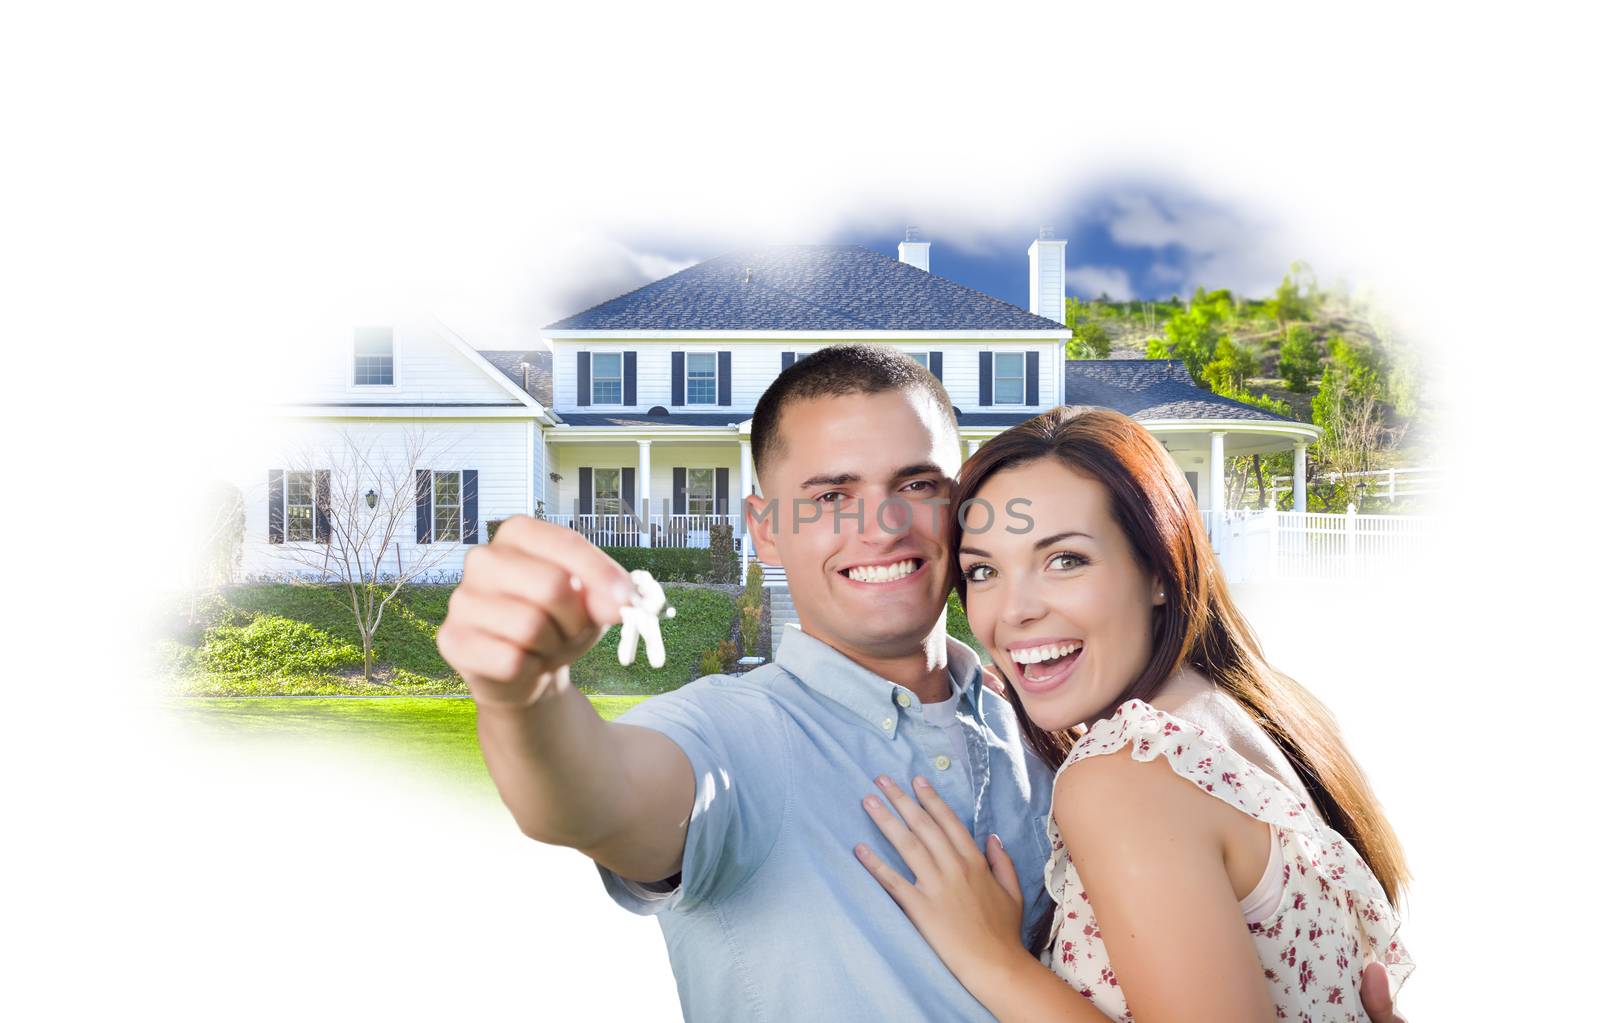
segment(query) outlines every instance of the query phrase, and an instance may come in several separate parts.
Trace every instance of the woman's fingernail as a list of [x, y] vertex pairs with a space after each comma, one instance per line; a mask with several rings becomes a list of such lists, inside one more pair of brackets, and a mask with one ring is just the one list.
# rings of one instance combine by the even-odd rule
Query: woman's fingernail
[[890, 779], [885, 775], [880, 775], [875, 780], [877, 784], [881, 787], [887, 788], [890, 784]]
[[1003, 849], [1003, 842], [998, 834], [992, 834], [991, 837], [995, 845]]
[[854, 852], [858, 859], [865, 859], [867, 854], [867, 847], [863, 844], [859, 844], [854, 847]]
[[913, 780], [914, 786], [921, 789], [926, 789], [930, 788], [929, 782], [923, 776], [916, 776]]
[[880, 808], [881, 804], [877, 798], [872, 796], [868, 796], [863, 801], [865, 806], [869, 809], [876, 809]]

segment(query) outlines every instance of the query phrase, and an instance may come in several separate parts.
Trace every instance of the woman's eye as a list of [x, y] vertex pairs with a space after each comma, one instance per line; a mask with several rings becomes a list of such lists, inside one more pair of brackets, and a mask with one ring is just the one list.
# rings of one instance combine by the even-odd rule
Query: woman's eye
[[968, 568], [963, 571], [964, 578], [969, 582], [986, 582], [993, 570], [990, 566], [983, 564], [977, 564]]
[[1049, 559], [1047, 566], [1058, 566], [1063, 569], [1074, 569], [1087, 563], [1086, 559], [1079, 555], [1068, 552], [1058, 552]]

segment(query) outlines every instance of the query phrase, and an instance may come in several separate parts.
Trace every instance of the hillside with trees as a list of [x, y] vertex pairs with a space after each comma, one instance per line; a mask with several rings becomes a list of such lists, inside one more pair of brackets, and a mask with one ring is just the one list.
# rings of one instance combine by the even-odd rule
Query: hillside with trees
[[[1273, 294], [1264, 298], [1241, 298], [1224, 289], [1199, 289], [1186, 301], [1177, 296], [1157, 301], [1066, 300], [1065, 318], [1075, 337], [1066, 345], [1068, 358], [1153, 358], [1182, 360], [1196, 384], [1221, 395], [1324, 428], [1323, 439], [1308, 452], [1308, 511], [1343, 511], [1350, 502], [1368, 512], [1407, 511], [1407, 499], [1384, 500], [1336, 476], [1428, 463], [1429, 414], [1424, 370], [1414, 350], [1373, 306], [1340, 288], [1322, 290], [1309, 267], [1296, 261]], [[1272, 476], [1291, 473], [1291, 453], [1228, 459], [1230, 507], [1264, 507]], [[1287, 495], [1279, 495], [1279, 508], [1288, 508]]]

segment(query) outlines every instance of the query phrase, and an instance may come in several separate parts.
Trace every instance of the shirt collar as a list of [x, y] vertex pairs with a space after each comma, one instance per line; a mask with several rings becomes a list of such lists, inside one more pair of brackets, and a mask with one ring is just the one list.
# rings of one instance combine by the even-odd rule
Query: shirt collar
[[[901, 707], [896, 698], [902, 693], [908, 695], [914, 706], [917, 699], [909, 690], [870, 671], [828, 644], [803, 632], [796, 623], [788, 623], [782, 635], [775, 662], [811, 690], [842, 705], [887, 738], [893, 738], [899, 727]], [[946, 635], [946, 659], [952, 683], [961, 703], [975, 704], [982, 689], [981, 679], [982, 667], [976, 652], [958, 640]]]

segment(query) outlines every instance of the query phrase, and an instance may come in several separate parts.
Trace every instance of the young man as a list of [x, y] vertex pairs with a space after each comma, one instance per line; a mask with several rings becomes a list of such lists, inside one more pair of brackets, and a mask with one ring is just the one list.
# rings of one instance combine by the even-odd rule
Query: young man
[[739, 677], [709, 676], [640, 704], [616, 722], [604, 723], [570, 683], [567, 666], [594, 644], [631, 592], [627, 576], [611, 559], [570, 530], [528, 518], [508, 519], [490, 545], [472, 550], [437, 640], [442, 654], [462, 674], [479, 705], [478, 731], [486, 763], [509, 810], [530, 838], [580, 849], [595, 861], [614, 900], [661, 922], [687, 1020], [828, 1019], [993, 1019], [958, 983], [851, 851], [860, 841], [910, 875], [860, 806], [880, 776], [905, 784], [915, 773], [927, 777], [980, 841], [997, 833], [1029, 892], [1020, 940], [1051, 907], [1041, 884], [1052, 779], [1043, 764], [1023, 747], [1010, 705], [985, 687], [975, 652], [945, 635], [943, 614], [950, 584], [944, 525], [950, 481], [961, 463], [954, 411], [936, 378], [892, 348], [838, 344], [811, 355], [782, 373], [757, 404], [752, 431], [753, 454], [764, 497], [749, 497], [744, 513], [762, 561], [784, 565], [801, 628], [788, 630], [771, 664]]

